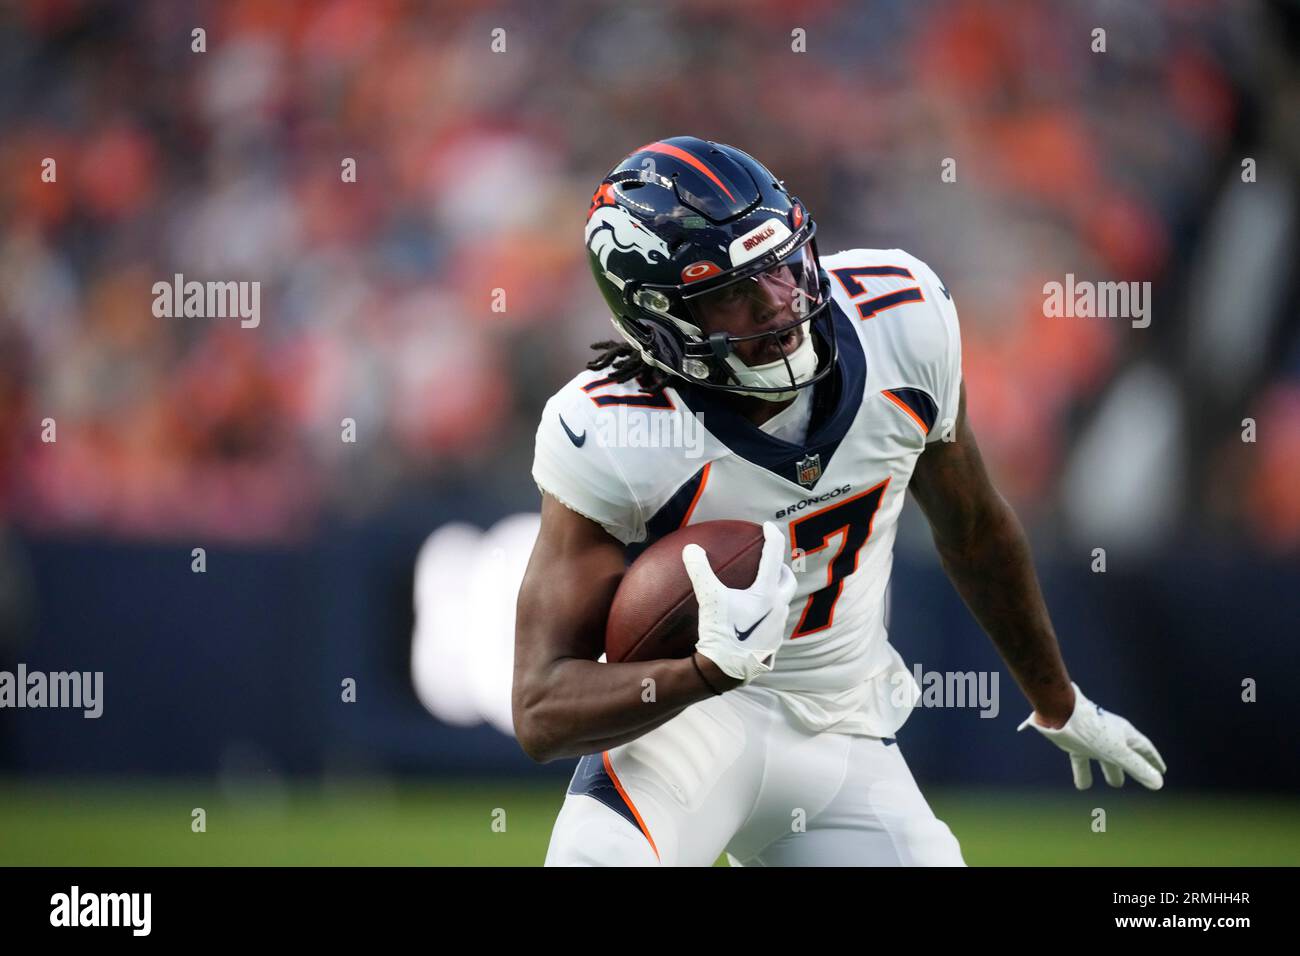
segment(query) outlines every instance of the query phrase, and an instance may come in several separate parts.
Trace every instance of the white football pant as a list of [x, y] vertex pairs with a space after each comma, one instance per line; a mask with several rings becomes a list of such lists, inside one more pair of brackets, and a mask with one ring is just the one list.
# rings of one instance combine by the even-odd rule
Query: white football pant
[[581, 759], [555, 825], [546, 859], [547, 866], [709, 866], [725, 851], [734, 866], [965, 866], [957, 840], [924, 799], [894, 739], [810, 732], [795, 723], [772, 690], [747, 685], [690, 706], [679, 715], [633, 742]]

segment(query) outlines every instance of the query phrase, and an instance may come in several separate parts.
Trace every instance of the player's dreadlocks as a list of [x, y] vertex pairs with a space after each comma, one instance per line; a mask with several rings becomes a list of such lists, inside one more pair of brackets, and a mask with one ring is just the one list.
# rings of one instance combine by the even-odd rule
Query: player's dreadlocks
[[642, 388], [651, 393], [655, 393], [661, 390], [667, 382], [669, 376], [661, 370], [647, 364], [643, 359], [639, 351], [628, 343], [611, 340], [606, 340], [590, 344], [593, 350], [600, 350], [601, 354], [589, 361], [586, 366], [592, 370], [610, 369], [609, 376], [614, 382], [623, 383], [635, 379]]

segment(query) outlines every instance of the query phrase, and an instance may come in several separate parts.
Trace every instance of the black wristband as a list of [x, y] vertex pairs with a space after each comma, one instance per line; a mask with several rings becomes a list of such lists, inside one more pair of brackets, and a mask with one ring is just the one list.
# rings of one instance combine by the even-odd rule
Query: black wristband
[[696, 655], [693, 651], [691, 658], [692, 662], [705, 685], [716, 695], [719, 695], [723, 692], [716, 690], [709, 681], [700, 667], [696, 659]]

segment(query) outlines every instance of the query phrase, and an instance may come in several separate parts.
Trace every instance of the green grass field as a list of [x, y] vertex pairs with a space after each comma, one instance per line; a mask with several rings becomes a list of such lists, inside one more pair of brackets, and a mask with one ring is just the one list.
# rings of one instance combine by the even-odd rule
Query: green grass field
[[[312, 787], [231, 793], [207, 784], [24, 784], [0, 783], [0, 865], [538, 865], [543, 860], [551, 826], [563, 797], [563, 782], [534, 787], [495, 781], [417, 786]], [[970, 865], [1300, 865], [1300, 802], [1125, 792], [1095, 787], [1088, 792], [933, 791], [930, 803], [956, 834]], [[1107, 810], [1107, 833], [1091, 832], [1091, 810], [1099, 805]], [[206, 833], [191, 832], [191, 811], [198, 806], [206, 811]], [[504, 811], [504, 831], [492, 824], [497, 809]]]

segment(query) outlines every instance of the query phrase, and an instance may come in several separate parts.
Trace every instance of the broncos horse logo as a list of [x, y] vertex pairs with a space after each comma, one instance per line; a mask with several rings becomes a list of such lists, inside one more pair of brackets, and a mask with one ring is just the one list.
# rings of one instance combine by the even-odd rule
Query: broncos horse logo
[[609, 256], [613, 251], [638, 253], [649, 263], [663, 262], [670, 258], [669, 248], [664, 241], [647, 230], [622, 208], [614, 205], [601, 205], [592, 210], [587, 222], [585, 232], [586, 244], [590, 251], [597, 256], [603, 269], [607, 269]]

